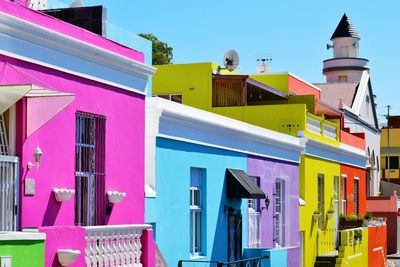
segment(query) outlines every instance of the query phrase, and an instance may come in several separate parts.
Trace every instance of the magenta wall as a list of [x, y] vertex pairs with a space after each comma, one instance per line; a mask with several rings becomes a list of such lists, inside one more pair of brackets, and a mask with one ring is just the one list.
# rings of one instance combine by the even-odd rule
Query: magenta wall
[[[298, 164], [290, 163], [271, 159], [252, 156], [248, 156], [248, 174], [252, 176], [256, 176], [260, 177], [260, 187], [270, 199], [270, 206], [268, 210], [264, 209], [261, 213], [261, 247], [266, 248], [274, 248], [274, 231], [274, 196], [275, 180], [278, 178], [285, 180], [286, 188], [287, 212], [284, 219], [286, 224], [288, 225], [286, 239], [285, 247], [291, 247], [288, 251], [288, 266], [298, 266], [300, 253], [299, 249], [299, 194], [298, 189], [299, 169]], [[260, 205], [264, 207], [263, 200]]]
[[[61, 204], [55, 201], [52, 191], [55, 187], [75, 188], [75, 112], [78, 110], [106, 116], [106, 190], [116, 190], [128, 193], [127, 197], [119, 204], [115, 204], [111, 215], [107, 217], [108, 224], [138, 224], [144, 222], [144, 96], [142, 96], [99, 83], [39, 66], [13, 59], [0, 56], [0, 70], [5, 62], [14, 69], [25, 72], [23, 76], [10, 72], [3, 76], [1, 83], [10, 84], [27, 83], [27, 79], [32, 79], [37, 84], [57, 90], [76, 94], [77, 99], [28, 138], [21, 134], [26, 132], [26, 101], [20, 101], [17, 108], [17, 152], [21, 159], [21, 194], [20, 227], [35, 226], [74, 225], [74, 199]], [[27, 163], [33, 160], [33, 153], [38, 143], [41, 147], [43, 154], [39, 170], [33, 169], [27, 170]], [[24, 178], [33, 178], [36, 182], [36, 194], [32, 196], [24, 196]]]

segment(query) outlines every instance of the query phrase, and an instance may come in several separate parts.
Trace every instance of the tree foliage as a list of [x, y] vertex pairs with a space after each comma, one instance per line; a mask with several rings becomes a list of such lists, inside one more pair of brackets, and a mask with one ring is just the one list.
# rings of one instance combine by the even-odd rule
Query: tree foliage
[[157, 65], [172, 64], [173, 56], [173, 48], [168, 45], [167, 43], [160, 41], [157, 37], [152, 34], [142, 34], [144, 33], [138, 35], [152, 42], [152, 65]]

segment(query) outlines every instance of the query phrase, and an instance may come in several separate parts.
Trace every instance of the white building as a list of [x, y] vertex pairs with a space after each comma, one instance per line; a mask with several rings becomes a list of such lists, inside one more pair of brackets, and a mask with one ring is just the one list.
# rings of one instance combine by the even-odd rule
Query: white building
[[366, 154], [369, 158], [367, 165], [367, 195], [377, 195], [379, 191], [380, 175], [380, 131], [376, 111], [375, 96], [373, 92], [369, 71], [368, 59], [359, 57], [359, 44], [360, 38], [358, 34], [346, 14], [344, 14], [336, 29], [331, 37], [332, 45], [328, 44], [327, 48], [333, 50], [333, 58], [328, 59], [323, 61], [323, 73], [326, 77], [326, 83], [320, 83], [316, 84], [321, 90], [321, 100], [326, 103], [339, 107], [345, 113], [344, 127], [349, 128], [351, 132], [358, 132], [365, 133], [366, 147]]

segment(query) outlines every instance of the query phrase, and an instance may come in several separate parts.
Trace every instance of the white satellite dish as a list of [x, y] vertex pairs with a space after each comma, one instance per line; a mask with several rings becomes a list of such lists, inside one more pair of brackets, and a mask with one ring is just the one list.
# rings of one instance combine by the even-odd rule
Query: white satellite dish
[[223, 61], [224, 63], [225, 68], [230, 71], [233, 71], [237, 69], [239, 64], [239, 57], [238, 53], [234, 50], [230, 50], [225, 53]]

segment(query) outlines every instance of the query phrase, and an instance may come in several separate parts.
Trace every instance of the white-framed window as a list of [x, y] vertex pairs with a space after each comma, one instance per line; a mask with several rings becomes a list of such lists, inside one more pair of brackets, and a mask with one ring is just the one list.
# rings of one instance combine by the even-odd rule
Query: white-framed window
[[341, 178], [341, 212], [342, 214], [346, 214], [346, 175], [342, 175]]
[[284, 225], [285, 195], [285, 187], [284, 180], [280, 179], [276, 179], [275, 184], [274, 204], [275, 220], [274, 238], [275, 246], [278, 247], [284, 246]]
[[354, 177], [354, 214], [358, 215], [359, 213], [359, 179], [358, 177]]
[[349, 47], [347, 46], [341, 46], [340, 49], [340, 57], [349, 57]]
[[[247, 223], [248, 231], [248, 247], [251, 248], [256, 248], [261, 246], [261, 224], [260, 222], [261, 216], [260, 199], [249, 199], [248, 202], [248, 225]], [[251, 177], [258, 186], [260, 186], [260, 177], [251, 176]]]
[[191, 168], [190, 181], [190, 256], [197, 256], [204, 255], [203, 246], [203, 238], [202, 236], [204, 231], [203, 214], [203, 198], [205, 193], [204, 190], [204, 173], [205, 173], [204, 169], [198, 168]]
[[[322, 214], [324, 214], [324, 175], [322, 174], [318, 174], [318, 211]], [[324, 223], [324, 216], [321, 216], [321, 218], [319, 221], [319, 228], [322, 229], [323, 229]]]
[[342, 76], [338, 76], [339, 82], [347, 82], [348, 80], [348, 76], [346, 75], [340, 75]]
[[182, 104], [182, 94], [159, 94], [155, 95], [155, 96], [166, 99], [167, 100], [168, 100]]

